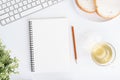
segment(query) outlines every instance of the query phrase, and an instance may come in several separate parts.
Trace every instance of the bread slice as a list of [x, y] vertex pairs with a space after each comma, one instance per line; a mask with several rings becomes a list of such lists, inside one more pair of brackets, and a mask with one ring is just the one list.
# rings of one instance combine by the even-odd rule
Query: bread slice
[[95, 12], [95, 9], [94, 0], [75, 0], [76, 3], [79, 8], [86, 12], [91, 13]]
[[106, 19], [111, 19], [119, 15], [120, 13], [120, 0], [94, 0], [95, 2], [96, 9], [96, 13], [100, 16]]

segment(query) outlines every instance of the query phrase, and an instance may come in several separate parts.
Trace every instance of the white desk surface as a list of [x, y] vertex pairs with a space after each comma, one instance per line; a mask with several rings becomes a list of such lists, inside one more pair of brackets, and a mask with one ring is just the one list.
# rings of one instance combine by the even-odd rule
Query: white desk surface
[[[100, 22], [89, 20], [86, 18], [82, 16], [76, 11], [72, 0], [65, 0], [65, 1], [59, 4], [33, 14], [19, 20], [15, 22], [5, 26], [0, 26], [0, 37], [3, 41], [3, 42], [7, 47], [9, 49], [12, 51], [12, 55], [17, 57], [20, 61], [19, 64], [20, 64], [19, 68], [20, 74], [16, 76], [19, 77], [19, 79], [22, 78], [26, 80], [90, 80], [120, 80], [120, 75], [119, 77], [120, 71], [120, 36], [119, 38], [120, 30], [120, 19], [119, 17], [114, 19], [110, 21], [104, 22]], [[97, 33], [101, 35], [102, 35], [103, 39], [104, 40], [109, 42], [112, 43], [116, 50], [116, 58], [114, 62], [114, 63], [109, 66], [103, 67], [101, 67], [95, 64], [91, 61], [86, 58], [89, 58], [85, 56], [89, 56], [84, 53], [80, 53], [80, 55], [81, 55], [79, 59], [80, 59], [79, 64], [72, 66], [71, 72], [69, 73], [47, 73], [35, 74], [31, 73], [30, 62], [29, 43], [28, 20], [31, 18], [46, 18], [50, 17], [66, 17], [70, 20], [71, 24], [75, 26], [76, 28], [74, 29], [78, 29], [79, 27], [79, 31], [83, 37], [84, 32], [87, 32], [88, 34], [94, 32], [92, 33]]]

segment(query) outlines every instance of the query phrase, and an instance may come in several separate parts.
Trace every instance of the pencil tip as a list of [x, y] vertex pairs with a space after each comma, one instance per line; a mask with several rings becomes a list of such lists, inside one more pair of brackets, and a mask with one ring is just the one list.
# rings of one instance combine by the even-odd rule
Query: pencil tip
[[77, 64], [77, 60], [75, 60], [76, 65]]

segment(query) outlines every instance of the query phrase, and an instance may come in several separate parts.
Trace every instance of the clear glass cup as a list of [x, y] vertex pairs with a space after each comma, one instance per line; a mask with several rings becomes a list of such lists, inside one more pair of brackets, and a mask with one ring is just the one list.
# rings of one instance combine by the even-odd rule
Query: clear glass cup
[[96, 43], [92, 48], [91, 51], [91, 55], [92, 59], [96, 64], [104, 66], [107, 65], [111, 64], [115, 59], [116, 55], [116, 53], [115, 49], [112, 44], [111, 44], [107, 42], [98, 42], [100, 43]]

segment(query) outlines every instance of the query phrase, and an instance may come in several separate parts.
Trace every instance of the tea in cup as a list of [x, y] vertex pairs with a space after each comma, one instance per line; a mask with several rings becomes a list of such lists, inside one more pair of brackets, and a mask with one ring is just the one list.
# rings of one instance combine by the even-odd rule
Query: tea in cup
[[115, 58], [115, 54], [116, 55], [114, 47], [109, 43], [105, 42], [100, 42], [102, 43], [98, 43], [94, 46], [93, 46], [91, 54], [91, 56], [94, 62], [100, 65], [107, 65], [113, 62]]

